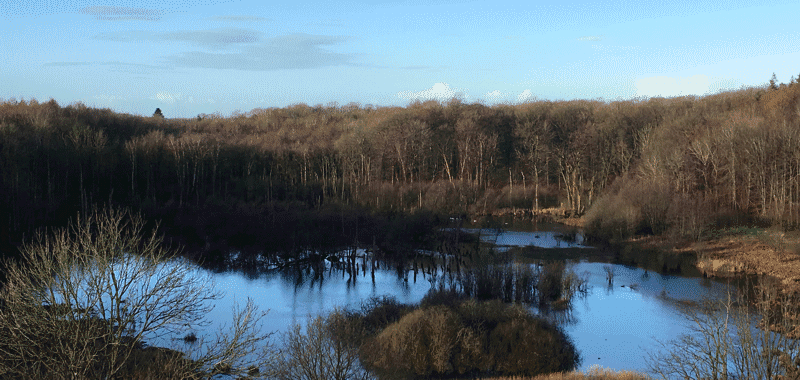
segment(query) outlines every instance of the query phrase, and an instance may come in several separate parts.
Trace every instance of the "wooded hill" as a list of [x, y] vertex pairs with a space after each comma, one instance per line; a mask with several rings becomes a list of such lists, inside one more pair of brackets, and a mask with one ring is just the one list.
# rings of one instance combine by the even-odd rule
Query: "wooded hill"
[[[62, 107], [53, 100], [44, 103], [9, 100], [0, 104], [0, 228], [3, 242], [17, 244], [40, 226], [58, 225], [97, 204], [120, 205], [145, 212], [148, 216], [170, 218], [171, 225], [193, 227], [201, 218], [207, 229], [240, 227], [235, 221], [270, 220], [288, 210], [325, 210], [331, 215], [342, 215], [341, 228], [345, 233], [344, 208], [399, 214], [430, 210], [444, 215], [481, 213], [504, 207], [533, 208], [563, 205], [571, 214], [587, 215], [587, 226], [600, 237], [621, 237], [636, 233], [674, 233], [698, 239], [707, 229], [735, 224], [770, 223], [794, 230], [800, 222], [800, 84], [792, 83], [745, 89], [701, 97], [656, 98], [627, 101], [541, 101], [516, 105], [465, 104], [459, 101], [414, 103], [406, 107], [316, 106], [298, 105], [277, 109], [258, 109], [229, 116], [203, 115], [190, 119], [134, 116], [77, 104]], [[324, 228], [325, 218], [313, 222], [315, 227]], [[225, 214], [227, 220], [205, 220]], [[243, 227], [239, 234], [257, 233]]]

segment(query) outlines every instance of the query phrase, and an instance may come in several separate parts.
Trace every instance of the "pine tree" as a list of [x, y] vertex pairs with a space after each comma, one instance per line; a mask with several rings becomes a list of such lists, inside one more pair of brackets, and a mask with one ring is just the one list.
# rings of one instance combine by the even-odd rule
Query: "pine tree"
[[773, 71], [772, 77], [769, 82], [769, 89], [772, 90], [776, 90], [778, 89], [777, 84], [777, 80], [776, 75]]
[[157, 108], [154, 113], [153, 116], [154, 117], [161, 118], [163, 119], [164, 117], [160, 108]]

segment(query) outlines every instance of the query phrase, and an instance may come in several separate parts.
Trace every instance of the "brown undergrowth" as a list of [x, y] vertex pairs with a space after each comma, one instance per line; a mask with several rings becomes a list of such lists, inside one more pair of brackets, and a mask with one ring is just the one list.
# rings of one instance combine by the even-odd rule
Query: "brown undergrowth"
[[541, 221], [544, 220], [562, 224], [573, 227], [580, 228], [584, 228], [584, 218], [572, 215], [570, 210], [564, 207], [550, 207], [537, 209], [527, 208], [507, 207], [509, 208], [500, 208], [496, 209], [491, 212], [483, 214], [479, 213], [471, 217], [479, 217], [489, 215], [496, 217], [511, 216], [524, 219], [528, 218]]
[[[692, 253], [697, 255], [697, 268], [706, 275], [712, 277], [727, 277], [739, 275], [765, 275], [776, 279], [780, 282], [782, 290], [791, 293], [800, 293], [800, 231], [786, 232], [773, 228], [741, 228], [723, 230], [712, 233], [699, 240], [693, 240], [666, 235], [657, 235], [635, 236], [626, 240], [624, 244], [643, 249], [653, 249], [676, 254]], [[556, 219], [556, 222], [583, 229], [586, 218], [580, 217], [562, 218]]]
[[616, 371], [599, 367], [594, 365], [590, 370], [584, 373], [579, 371], [554, 373], [530, 377], [497, 377], [489, 378], [486, 380], [648, 380], [652, 378], [645, 374], [631, 371]]
[[649, 250], [654, 248], [668, 252], [679, 253], [695, 253], [697, 257], [697, 267], [708, 276], [719, 277], [726, 277], [738, 275], [765, 275], [776, 279], [780, 282], [782, 290], [791, 293], [800, 292], [800, 234], [783, 232], [768, 229], [732, 235], [715, 236], [706, 240], [677, 242], [668, 237], [658, 236], [651, 236], [632, 238], [627, 242]]

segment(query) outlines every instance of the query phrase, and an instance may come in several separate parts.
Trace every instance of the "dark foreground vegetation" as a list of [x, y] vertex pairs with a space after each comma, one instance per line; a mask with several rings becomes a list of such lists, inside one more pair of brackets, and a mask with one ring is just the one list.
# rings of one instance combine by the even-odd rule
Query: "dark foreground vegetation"
[[[328, 317], [325, 327], [333, 340], [341, 342], [357, 352], [363, 367], [381, 379], [448, 378], [482, 375], [530, 375], [573, 370], [581, 359], [571, 341], [559, 327], [531, 314], [529, 310], [518, 305], [505, 304], [500, 301], [478, 301], [458, 297], [452, 292], [432, 292], [416, 306], [401, 305], [390, 299], [374, 299], [364, 305], [362, 311], [339, 311]], [[313, 321], [308, 330], [313, 332]]]
[[0, 240], [5, 247], [19, 244], [41, 226], [64, 226], [68, 219], [99, 204], [127, 207], [142, 212], [148, 220], [159, 220], [168, 239], [211, 259], [231, 245], [258, 251], [300, 252], [355, 244], [394, 247], [403, 241], [427, 239], [430, 226], [441, 225], [449, 216], [488, 213], [501, 208], [533, 210], [561, 205], [567, 214], [586, 215], [589, 233], [601, 239], [615, 239], [637, 234], [671, 234], [696, 239], [718, 228], [739, 225], [775, 224], [794, 230], [800, 220], [800, 121], [797, 111], [800, 87], [793, 79], [790, 84], [746, 89], [706, 96], [607, 102], [595, 101], [542, 101], [511, 106], [428, 102], [405, 107], [309, 106], [301, 104], [281, 109], [258, 109], [229, 116], [203, 115], [190, 119], [133, 116], [76, 104], [63, 107], [54, 102], [6, 100], [0, 107]]
[[[478, 375], [530, 375], [573, 370], [580, 361], [574, 345], [557, 325], [533, 314], [523, 303], [509, 304], [502, 301], [537, 301], [540, 308], [558, 301], [567, 302], [578, 289], [563, 264], [550, 264], [539, 270], [514, 268], [489, 262], [491, 269], [468, 267], [427, 295], [418, 306], [402, 305], [391, 299], [372, 299], [359, 311], [339, 311], [310, 320], [305, 332], [298, 326], [282, 334], [281, 345], [275, 348], [269, 343], [270, 333], [261, 332], [263, 316], [249, 300], [245, 307], [233, 309], [233, 322], [228, 331], [195, 334], [218, 295], [210, 286], [210, 278], [195, 270], [192, 264], [163, 247], [163, 241], [152, 232], [146, 233], [141, 217], [112, 209], [107, 211], [95, 211], [66, 228], [39, 235], [35, 241], [22, 247], [22, 260], [7, 262], [7, 277], [0, 295], [0, 377], [12, 379], [59, 378], [210, 378], [222, 374], [240, 377], [261, 377], [282, 379], [425, 378], [448, 378]], [[184, 341], [169, 348], [148, 346], [154, 342]]]
[[[540, 312], [544, 306], [567, 302], [582, 289], [580, 282], [561, 264], [549, 264], [538, 270], [505, 267], [498, 264], [463, 268], [463, 274], [438, 285], [417, 305], [405, 305], [388, 298], [369, 299], [360, 310], [339, 310], [309, 319], [305, 329], [298, 325], [281, 335], [277, 346], [263, 330], [263, 315], [249, 301], [245, 307], [232, 310], [233, 322], [226, 331], [195, 334], [213, 300], [220, 296], [209, 286], [209, 278], [194, 270], [194, 265], [163, 248], [158, 236], [144, 232], [142, 219], [122, 211], [95, 211], [69, 228], [41, 236], [22, 249], [22, 260], [7, 263], [7, 278], [0, 294], [0, 377], [11, 379], [150, 379], [155, 378], [200, 379], [226, 375], [236, 378], [305, 379], [391, 379], [472, 378], [486, 376], [534, 376], [573, 370], [581, 361], [578, 351], [559, 325], [534, 313], [524, 303], [503, 303], [519, 294], [535, 294]], [[650, 356], [652, 372], [661, 376], [694, 379], [795, 379], [800, 373], [800, 345], [790, 337], [798, 335], [797, 297], [780, 293], [774, 283], [761, 282], [754, 297], [732, 297], [685, 308], [685, 314], [694, 329], [670, 342], [661, 342], [665, 349]], [[550, 374], [542, 379], [641, 379], [643, 375], [592, 370], [587, 374]], [[149, 346], [151, 339], [179, 342], [171, 348]]]
[[263, 315], [249, 299], [246, 306], [232, 310], [233, 320], [228, 330], [202, 337], [191, 345], [174, 349], [147, 346], [155, 340], [169, 341], [202, 325], [213, 301], [221, 297], [211, 286], [211, 279], [194, 270], [194, 266], [162, 246], [161, 238], [144, 232], [142, 218], [124, 212], [110, 210], [93, 212], [65, 229], [39, 235], [36, 240], [22, 248], [22, 260], [7, 262], [6, 281], [0, 289], [0, 379], [178, 379], [209, 378], [219, 374], [241, 375], [256, 372], [268, 356], [265, 345], [271, 333], [261, 333]]

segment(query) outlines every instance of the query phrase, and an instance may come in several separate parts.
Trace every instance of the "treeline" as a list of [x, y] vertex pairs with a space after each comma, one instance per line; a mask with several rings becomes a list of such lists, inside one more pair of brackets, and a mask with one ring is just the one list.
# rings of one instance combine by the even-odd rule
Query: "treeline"
[[615, 181], [593, 205], [586, 218], [588, 229], [597, 236], [613, 239], [638, 234], [669, 234], [699, 240], [718, 230], [739, 226], [780, 226], [785, 231], [796, 230], [800, 225], [800, 85], [796, 81], [778, 86], [773, 78], [766, 90], [751, 89], [711, 96], [687, 102], [683, 114], [643, 128], [638, 133], [640, 155], [631, 169]]
[[[739, 215], [742, 222], [756, 218], [796, 226], [800, 196], [800, 85], [792, 84], [748, 89], [702, 97], [660, 98], [626, 101], [542, 101], [511, 106], [429, 102], [412, 104], [407, 107], [309, 106], [302, 104], [279, 109], [258, 109], [225, 117], [204, 114], [190, 120], [135, 116], [74, 104], [63, 108], [54, 102], [8, 100], [0, 104], [0, 201], [2, 241], [17, 243], [37, 227], [60, 224], [97, 204], [123, 205], [186, 227], [187, 232], [195, 227], [251, 230], [245, 224], [285, 226], [281, 219], [307, 220], [297, 210], [315, 214], [324, 209], [329, 216], [313, 223], [322, 224], [339, 214], [339, 227], [350, 240], [376, 238], [357, 233], [365, 212], [399, 215], [428, 210], [450, 215], [482, 213], [501, 207], [537, 208], [563, 205], [569, 213], [582, 215], [593, 206], [590, 220], [598, 230], [619, 234], [676, 230], [689, 233], [714, 221], [706, 215]], [[208, 243], [208, 236], [196, 236], [197, 241]]]

